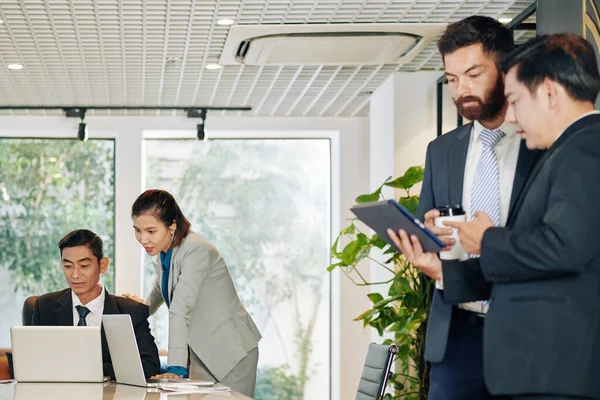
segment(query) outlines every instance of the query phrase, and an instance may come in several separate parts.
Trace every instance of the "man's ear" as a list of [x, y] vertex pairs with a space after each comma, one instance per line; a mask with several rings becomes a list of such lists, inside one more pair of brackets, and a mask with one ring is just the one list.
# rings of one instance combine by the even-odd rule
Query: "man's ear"
[[550, 79], [546, 78], [539, 86], [538, 91], [538, 96], [544, 96], [540, 98], [546, 103], [548, 108], [552, 110], [556, 109], [559, 101], [558, 96], [559, 96], [560, 88], [558, 84]]
[[107, 272], [109, 265], [110, 261], [108, 257], [103, 257], [100, 261], [100, 273], [103, 274]]

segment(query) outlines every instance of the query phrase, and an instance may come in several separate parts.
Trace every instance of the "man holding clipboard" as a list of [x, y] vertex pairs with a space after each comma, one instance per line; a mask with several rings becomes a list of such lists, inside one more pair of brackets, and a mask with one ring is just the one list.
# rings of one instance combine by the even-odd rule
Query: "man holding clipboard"
[[[424, 179], [420, 196], [417, 217], [425, 222], [425, 226], [438, 236], [450, 235], [452, 229], [434, 227], [434, 219], [440, 214], [434, 209], [445, 206], [460, 204], [469, 215], [483, 205], [491, 206], [498, 226], [503, 226], [537, 154], [527, 150], [515, 130], [505, 123], [506, 103], [503, 90], [503, 78], [497, 64], [501, 58], [514, 49], [512, 32], [493, 18], [481, 16], [473, 16], [449, 25], [437, 44], [443, 58], [448, 84], [459, 112], [472, 122], [443, 135], [428, 145]], [[485, 303], [466, 303], [455, 305], [445, 301], [441, 270], [426, 271], [425, 267], [435, 262], [440, 263], [437, 253], [425, 254], [425, 260], [413, 260], [409, 252], [404, 251], [410, 261], [424, 269], [425, 273], [436, 280], [436, 288], [429, 317], [425, 353], [425, 358], [431, 362], [431, 372], [429, 400], [485, 400], [491, 398], [483, 380], [483, 324], [485, 320]], [[446, 245], [453, 245], [454, 241], [444, 238]], [[483, 193], [494, 193], [491, 198], [480, 195]], [[486, 181], [489, 186], [481, 186]]]
[[442, 272], [444, 277], [453, 276], [445, 285], [445, 301], [458, 301], [466, 293], [460, 279], [492, 284], [491, 303], [485, 326], [484, 365], [486, 383], [491, 393], [507, 400], [555, 400], [600, 399], [600, 386], [597, 376], [600, 365], [600, 314], [597, 307], [600, 302], [600, 251], [596, 235], [600, 226], [600, 215], [597, 210], [600, 187], [593, 184], [600, 167], [600, 115], [593, 107], [600, 89], [600, 76], [593, 47], [584, 38], [571, 34], [537, 37], [519, 47], [503, 61], [502, 69], [506, 73], [507, 119], [517, 126], [517, 132], [524, 137], [528, 148], [547, 150], [537, 162], [515, 204], [505, 228], [495, 226], [487, 212], [476, 213], [476, 221], [446, 224], [457, 229], [462, 246], [470, 253], [480, 255], [480, 260], [444, 263], [436, 262], [432, 254], [423, 253], [418, 239], [400, 230], [399, 237], [390, 231], [391, 238], [414, 264], [427, 273]]

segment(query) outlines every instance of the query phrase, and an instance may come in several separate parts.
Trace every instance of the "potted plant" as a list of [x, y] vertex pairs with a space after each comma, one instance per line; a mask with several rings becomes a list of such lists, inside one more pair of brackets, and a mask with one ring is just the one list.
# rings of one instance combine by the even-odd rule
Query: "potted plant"
[[[396, 344], [399, 349], [395, 371], [390, 381], [385, 399], [422, 400], [427, 399], [429, 367], [424, 358], [425, 335], [428, 311], [431, 303], [433, 284], [408, 262], [403, 255], [397, 252], [376, 234], [361, 231], [356, 225], [357, 219], [353, 218], [339, 234], [331, 248], [332, 257], [335, 262], [328, 267], [328, 272], [338, 268], [358, 286], [384, 287], [384, 294], [376, 290], [367, 295], [373, 306], [356, 317], [354, 321], [363, 321], [364, 326], [370, 326], [376, 329], [381, 337], [385, 334], [393, 338], [382, 341], [385, 344]], [[412, 213], [416, 214], [419, 196], [410, 194], [411, 187], [423, 180], [423, 167], [417, 166], [408, 169], [403, 176], [393, 179], [389, 178], [373, 193], [360, 195], [356, 199], [356, 203], [363, 203], [384, 200], [381, 192], [384, 186], [402, 190], [404, 194], [397, 200]], [[389, 279], [379, 282], [367, 281], [357, 265], [364, 260], [369, 260], [389, 273]], [[371, 252], [375, 248], [387, 256], [383, 262], [372, 257]], [[339, 250], [340, 244], [348, 242]], [[357, 279], [350, 275], [354, 271]]]

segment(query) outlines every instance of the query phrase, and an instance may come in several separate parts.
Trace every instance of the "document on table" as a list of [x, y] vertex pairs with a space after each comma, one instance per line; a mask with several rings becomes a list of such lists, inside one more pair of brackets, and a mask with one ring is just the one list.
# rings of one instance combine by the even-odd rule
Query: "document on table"
[[206, 393], [231, 393], [231, 388], [220, 383], [217, 383], [212, 386], [208, 387], [203, 387], [186, 384], [180, 385], [174, 384], [162, 385], [158, 387], [161, 391], [181, 394]]

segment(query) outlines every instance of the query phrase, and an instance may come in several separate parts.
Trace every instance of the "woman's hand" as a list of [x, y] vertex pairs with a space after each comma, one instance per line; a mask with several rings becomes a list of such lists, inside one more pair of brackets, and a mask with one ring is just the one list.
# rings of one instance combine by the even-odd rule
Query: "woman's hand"
[[184, 376], [174, 374], [172, 373], [165, 373], [163, 374], [159, 374], [151, 377], [151, 379], [182, 379], [183, 377]]
[[122, 297], [128, 298], [135, 301], [139, 302], [143, 304], [146, 302], [135, 294], [124, 293], [123, 292]]

